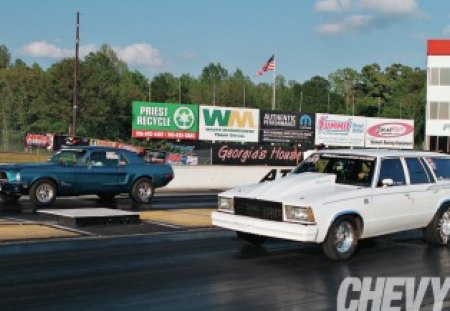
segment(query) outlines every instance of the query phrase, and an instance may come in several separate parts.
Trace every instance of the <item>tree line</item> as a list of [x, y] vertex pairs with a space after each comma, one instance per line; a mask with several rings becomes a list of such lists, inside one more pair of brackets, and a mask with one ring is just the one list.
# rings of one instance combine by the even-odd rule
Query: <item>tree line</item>
[[[268, 83], [255, 83], [238, 68], [231, 73], [219, 63], [211, 63], [205, 66], [198, 77], [187, 74], [176, 76], [168, 72], [158, 74], [149, 81], [141, 72], [131, 70], [106, 43], [97, 51], [91, 53], [80, 62], [79, 95], [77, 114], [77, 135], [128, 142], [131, 138], [131, 102], [150, 100], [159, 102], [184, 103], [271, 109], [272, 86]], [[327, 77], [315, 76], [301, 83], [294, 80], [287, 81], [282, 75], [276, 75], [276, 109], [287, 111], [323, 112], [378, 117], [415, 119], [415, 142], [423, 142], [426, 99], [426, 70], [419, 68], [413, 68], [400, 64], [394, 64], [383, 69], [377, 63], [364, 66], [360, 71], [350, 68], [343, 68], [331, 73]], [[3, 133], [10, 131], [68, 133], [72, 122], [72, 103], [75, 58], [66, 58], [54, 63], [45, 70], [37, 64], [28, 65], [21, 59], [12, 60], [8, 47], [0, 44], [0, 125]]]

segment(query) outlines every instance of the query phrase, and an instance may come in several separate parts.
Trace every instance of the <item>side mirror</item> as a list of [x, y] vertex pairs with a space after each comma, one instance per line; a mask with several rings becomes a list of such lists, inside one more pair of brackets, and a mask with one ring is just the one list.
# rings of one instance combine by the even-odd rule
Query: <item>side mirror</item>
[[388, 179], [383, 179], [382, 182], [382, 186], [385, 188], [391, 186], [395, 185], [394, 184], [394, 183], [393, 179], [387, 178]]

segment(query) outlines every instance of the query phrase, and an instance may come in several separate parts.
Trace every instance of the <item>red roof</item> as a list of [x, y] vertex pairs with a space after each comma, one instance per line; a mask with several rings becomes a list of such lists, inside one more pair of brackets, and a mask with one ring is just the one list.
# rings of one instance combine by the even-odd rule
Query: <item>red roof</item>
[[434, 40], [428, 40], [427, 43], [427, 55], [449, 55], [450, 57], [450, 40], [436, 40], [432, 39]]

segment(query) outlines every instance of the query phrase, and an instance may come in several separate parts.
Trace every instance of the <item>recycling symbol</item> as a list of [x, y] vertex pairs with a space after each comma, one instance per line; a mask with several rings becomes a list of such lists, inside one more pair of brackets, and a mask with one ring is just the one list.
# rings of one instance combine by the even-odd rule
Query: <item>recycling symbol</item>
[[179, 107], [175, 112], [173, 116], [173, 118], [174, 122], [177, 127], [178, 128], [182, 130], [187, 130], [191, 128], [194, 124], [195, 120], [195, 116], [191, 109], [187, 107]]

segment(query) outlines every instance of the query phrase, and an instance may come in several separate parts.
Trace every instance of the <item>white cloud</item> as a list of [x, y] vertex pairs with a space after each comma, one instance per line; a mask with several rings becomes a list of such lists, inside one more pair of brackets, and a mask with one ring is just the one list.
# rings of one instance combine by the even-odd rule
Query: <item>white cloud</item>
[[318, 11], [324, 11], [333, 12], [346, 11], [350, 9], [351, 4], [352, 0], [317, 0], [315, 4], [315, 10]]
[[450, 37], [450, 25], [447, 25], [444, 29], [443, 34], [445, 35], [449, 35]]
[[318, 29], [318, 32], [323, 35], [336, 35], [341, 34], [347, 32], [356, 32], [364, 30], [369, 28], [373, 26], [375, 20], [372, 16], [366, 15], [349, 15], [337, 21], [332, 23], [328, 23], [320, 25]]
[[[43, 58], [48, 58], [57, 59], [69, 57], [74, 57], [75, 53], [75, 47], [72, 49], [68, 49], [60, 48], [53, 44], [49, 43], [46, 41], [35, 41], [22, 46], [19, 50], [20, 53], [27, 56]], [[91, 52], [97, 49], [94, 45], [86, 45], [84, 46], [80, 46], [79, 52], [81, 57], [85, 57], [87, 55]]]
[[[112, 49], [117, 53], [118, 57], [124, 61], [129, 65], [141, 68], [153, 70], [158, 70], [162, 68], [164, 64], [159, 52], [156, 48], [153, 48], [150, 44], [142, 43], [138, 43], [123, 47], [116, 47]], [[75, 47], [72, 49], [61, 48], [53, 44], [46, 41], [34, 41], [23, 46], [18, 50], [22, 55], [40, 58], [63, 59], [61, 58], [75, 57]], [[98, 50], [98, 47], [93, 44], [89, 44], [80, 46], [79, 53], [81, 58], [83, 58], [92, 52]]]
[[415, 15], [419, 13], [419, 9], [416, 0], [361, 0], [360, 5], [362, 8], [379, 12], [383, 14], [392, 15]]
[[196, 54], [192, 52], [188, 52], [186, 53], [181, 56], [183, 58], [181, 59], [188, 60], [193, 60], [197, 59], [197, 54]]
[[140, 67], [144, 67], [148, 69], [154, 70], [158, 70], [162, 68], [164, 63], [160, 55], [159, 50], [146, 43], [138, 43], [123, 47], [118, 47], [113, 49], [117, 52], [118, 57], [130, 65]]

